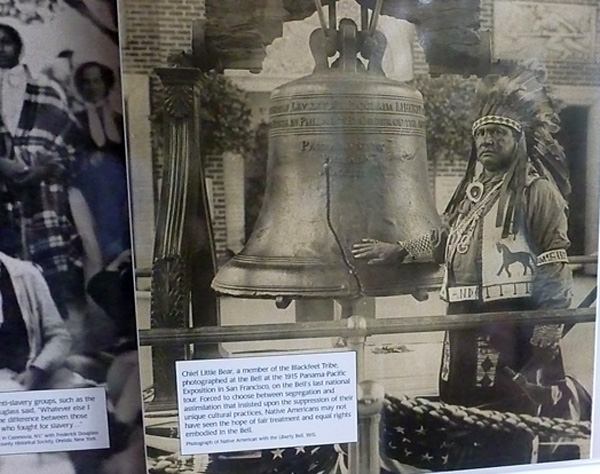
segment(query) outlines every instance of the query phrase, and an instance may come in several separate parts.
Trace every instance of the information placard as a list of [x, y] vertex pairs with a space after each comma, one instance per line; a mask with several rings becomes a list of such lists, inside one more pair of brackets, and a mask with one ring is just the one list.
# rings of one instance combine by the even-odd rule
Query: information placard
[[104, 387], [94, 387], [92, 388], [1, 392], [0, 397], [0, 454], [34, 453], [109, 448], [109, 441], [106, 396]]
[[181, 451], [184, 455], [232, 451], [352, 442], [357, 441], [356, 357], [354, 352], [328, 353], [186, 361], [176, 362]]

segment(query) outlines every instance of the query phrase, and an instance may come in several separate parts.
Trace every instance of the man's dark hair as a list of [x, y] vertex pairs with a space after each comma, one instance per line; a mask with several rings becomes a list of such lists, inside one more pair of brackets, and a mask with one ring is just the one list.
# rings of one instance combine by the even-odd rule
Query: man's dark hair
[[22, 38], [20, 34], [16, 29], [9, 25], [0, 23], [0, 30], [6, 33], [11, 40], [12, 40], [16, 47], [16, 55], [18, 59], [20, 57], [23, 49], [23, 42]]
[[110, 91], [114, 86], [116, 81], [116, 77], [114, 71], [109, 67], [101, 63], [94, 61], [90, 61], [82, 64], [77, 68], [74, 74], [74, 82], [76, 87], [79, 92], [81, 88], [81, 83], [83, 79], [83, 75], [87, 69], [94, 67], [98, 68], [100, 71], [102, 79], [108, 91]]

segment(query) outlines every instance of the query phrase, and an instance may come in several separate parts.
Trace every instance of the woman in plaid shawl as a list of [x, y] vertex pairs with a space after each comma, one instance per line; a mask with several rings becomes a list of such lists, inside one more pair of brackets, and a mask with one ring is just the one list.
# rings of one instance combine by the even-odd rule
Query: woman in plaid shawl
[[0, 179], [0, 249], [13, 256], [36, 263], [42, 270], [61, 314], [66, 317], [66, 304], [72, 294], [80, 258], [79, 238], [72, 221], [69, 204], [68, 187], [73, 158], [73, 149], [64, 141], [67, 134], [76, 124], [67, 107], [63, 92], [49, 80], [33, 78], [27, 67], [19, 62], [23, 46], [19, 33], [10, 26], [0, 24]]

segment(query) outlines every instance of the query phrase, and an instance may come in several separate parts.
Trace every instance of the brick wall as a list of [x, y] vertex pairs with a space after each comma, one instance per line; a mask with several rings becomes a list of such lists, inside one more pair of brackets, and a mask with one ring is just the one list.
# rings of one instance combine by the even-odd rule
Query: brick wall
[[[157, 76], [153, 73], [154, 69], [168, 66], [168, 58], [183, 51], [190, 52], [192, 41], [192, 21], [205, 18], [204, 0], [127, 0], [122, 2], [121, 13], [124, 24], [125, 37], [122, 42], [122, 61], [124, 74], [146, 74], [150, 76], [151, 101], [151, 114], [161, 105], [162, 101], [160, 82]], [[155, 168], [158, 173], [162, 161], [159, 148], [154, 137], [158, 131], [153, 125], [152, 130]]]
[[[168, 67], [168, 57], [183, 51], [189, 52], [192, 44], [192, 21], [205, 18], [204, 0], [124, 0], [121, 5], [121, 15], [124, 25], [124, 37], [122, 41], [122, 66], [127, 81], [127, 74], [143, 74], [149, 76], [150, 98], [150, 117], [161, 107], [163, 98], [160, 81], [153, 71], [157, 68]], [[217, 159], [209, 157], [207, 171], [207, 177], [217, 195], [211, 198], [217, 219], [214, 226], [218, 234], [217, 246], [220, 251], [224, 251], [225, 214], [222, 168]], [[159, 181], [163, 162], [159, 127], [151, 123], [152, 154], [154, 181]], [[133, 198], [135, 203], [136, 195], [133, 189]]]
[[123, 45], [123, 69], [125, 73], [150, 73], [154, 68], [167, 66], [167, 56], [180, 51], [189, 51], [191, 46], [191, 22], [205, 17], [204, 0], [125, 0], [122, 4], [122, 13], [125, 19], [125, 30], [126, 36]]

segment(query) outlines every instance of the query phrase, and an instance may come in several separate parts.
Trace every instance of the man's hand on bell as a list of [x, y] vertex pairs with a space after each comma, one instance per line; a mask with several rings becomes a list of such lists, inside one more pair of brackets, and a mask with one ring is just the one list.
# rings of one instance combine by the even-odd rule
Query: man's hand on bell
[[357, 259], [366, 259], [368, 264], [402, 263], [408, 254], [408, 252], [399, 243], [393, 243], [383, 242], [373, 239], [362, 239], [360, 243], [354, 244], [352, 250], [353, 257]]

